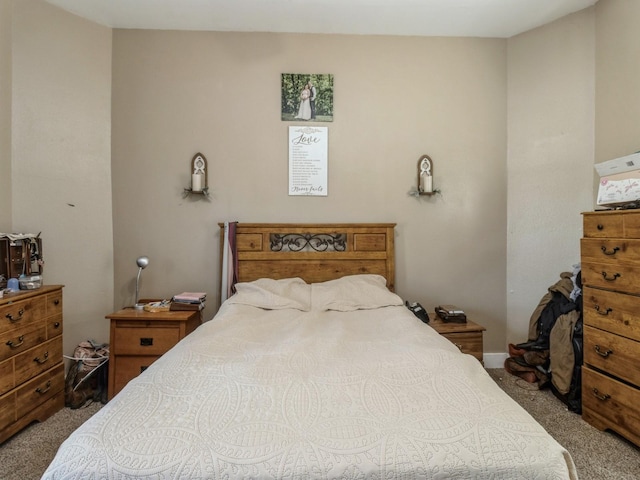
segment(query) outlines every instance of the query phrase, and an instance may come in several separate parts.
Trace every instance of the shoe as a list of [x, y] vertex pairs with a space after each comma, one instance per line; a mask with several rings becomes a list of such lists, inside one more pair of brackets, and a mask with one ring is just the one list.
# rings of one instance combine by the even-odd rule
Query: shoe
[[528, 351], [524, 353], [523, 357], [527, 364], [532, 366], [536, 366], [545, 364], [549, 358], [549, 350], [539, 351], [531, 350], [533, 351]]
[[549, 348], [548, 343], [538, 340], [534, 340], [536, 341], [531, 341], [523, 343], [517, 344], [514, 346], [519, 349], [530, 350], [535, 350], [539, 351], [546, 350]]
[[509, 356], [511, 357], [515, 357], [522, 356], [527, 350], [519, 348], [517, 348], [515, 344], [510, 343], [508, 346]]
[[529, 383], [538, 383], [538, 378], [536, 374], [535, 368], [531, 367], [522, 366], [517, 363], [514, 358], [509, 358], [505, 360], [504, 367], [507, 372], [515, 376], [517, 376], [523, 379]]

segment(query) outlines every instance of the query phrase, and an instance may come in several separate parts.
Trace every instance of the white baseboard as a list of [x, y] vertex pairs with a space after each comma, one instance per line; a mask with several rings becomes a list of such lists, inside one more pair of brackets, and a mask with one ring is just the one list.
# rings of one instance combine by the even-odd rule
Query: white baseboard
[[503, 368], [505, 360], [510, 356], [505, 352], [503, 353], [484, 353], [483, 356], [484, 368]]

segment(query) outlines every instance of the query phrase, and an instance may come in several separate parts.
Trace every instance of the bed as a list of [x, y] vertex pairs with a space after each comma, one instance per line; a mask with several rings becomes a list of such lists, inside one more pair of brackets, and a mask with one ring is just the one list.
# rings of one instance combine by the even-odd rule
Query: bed
[[570, 455], [534, 419], [496, 385], [475, 358], [461, 353], [456, 347], [410, 313], [394, 290], [394, 225], [387, 224], [323, 225], [237, 224], [236, 293], [224, 302], [215, 315], [144, 371], [63, 443], [43, 479], [143, 478], [148, 479], [385, 479], [389, 478], [428, 479], [574, 479], [578, 477]]

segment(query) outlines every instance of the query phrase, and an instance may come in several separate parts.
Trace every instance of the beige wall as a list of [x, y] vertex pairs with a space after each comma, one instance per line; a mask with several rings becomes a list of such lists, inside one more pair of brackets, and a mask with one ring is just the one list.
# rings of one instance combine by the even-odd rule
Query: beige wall
[[[428, 307], [443, 302], [460, 304], [488, 328], [485, 352], [504, 352], [507, 340], [520, 341], [533, 308], [555, 275], [578, 259], [579, 212], [593, 207], [593, 191], [582, 187], [593, 180], [593, 124], [596, 162], [636, 150], [638, 62], [638, 35], [632, 21], [639, 14], [637, 1], [600, 0], [597, 6], [509, 40], [315, 35], [113, 31], [97, 26], [36, 0], [0, 2], [0, 83], [12, 78], [13, 118], [2, 93], [0, 128], [11, 130], [13, 157], [5, 144], [0, 149], [2, 176], [13, 169], [9, 198], [13, 218], [0, 215], [0, 226], [9, 222], [13, 230], [43, 230], [48, 283], [65, 283], [65, 351], [87, 336], [106, 341], [108, 336], [104, 314], [133, 300], [136, 256], [148, 254], [152, 262], [143, 275], [143, 296], [168, 296], [180, 290], [203, 289], [211, 294], [206, 316], [212, 316], [218, 293], [218, 222], [226, 220], [253, 221], [397, 221], [397, 292]], [[318, 72], [335, 74], [335, 120], [329, 126], [329, 196], [323, 199], [287, 196], [287, 126], [279, 120], [279, 79], [282, 72]], [[212, 202], [182, 199], [191, 155], [200, 150], [209, 158]], [[426, 200], [409, 197], [418, 157], [425, 152], [434, 157], [436, 185], [444, 195]], [[7, 13], [11, 14], [11, 48], [7, 48]], [[576, 188], [567, 192], [557, 187], [564, 180]], [[6, 188], [2, 188], [0, 203], [7, 202]]]
[[640, 31], [637, 26], [640, 15], [640, 2], [633, 0], [600, 0], [596, 5], [596, 37], [597, 41], [596, 60], [596, 141], [595, 157], [597, 163], [636, 152], [640, 149]]
[[[218, 296], [218, 223], [229, 219], [247, 222], [397, 222], [397, 291], [402, 297], [420, 301], [428, 308], [440, 303], [456, 303], [489, 329], [487, 351], [504, 351], [506, 242], [506, 40], [476, 39], [115, 30], [113, 50], [113, 180], [116, 307], [132, 303], [136, 256], [147, 254], [151, 263], [143, 274], [143, 295], [168, 297], [183, 290], [203, 290], [211, 296], [206, 316], [212, 317]], [[287, 128], [294, 123], [280, 121], [280, 73], [315, 73], [333, 73], [335, 85], [335, 118], [329, 127], [328, 197], [292, 197], [287, 194]], [[182, 199], [182, 190], [189, 185], [189, 166], [192, 155], [200, 150], [209, 160], [212, 201]], [[434, 160], [435, 186], [442, 189], [442, 196], [417, 199], [407, 195], [416, 182], [417, 159], [426, 152]]]
[[581, 212], [593, 209], [593, 190], [595, 63], [595, 9], [589, 8], [547, 25], [511, 38], [508, 42], [508, 150], [507, 175], [508, 180], [507, 287], [507, 341], [514, 343], [526, 341], [530, 316], [548, 287], [558, 280], [560, 272], [573, 270], [573, 265], [580, 262], [579, 240], [582, 232]]
[[0, 232], [11, 231], [12, 206], [11, 195], [12, 190], [11, 185], [11, 99], [12, 94], [11, 81], [11, 44], [12, 0], [0, 0]]
[[113, 291], [113, 257], [110, 158], [111, 30], [67, 13], [39, 0], [13, 1], [12, 38], [13, 107], [12, 112], [12, 231], [42, 233], [45, 264], [44, 279], [47, 284], [64, 284], [65, 353], [71, 353], [79, 341], [93, 338], [100, 340], [108, 340], [108, 326], [104, 316], [112, 307]]

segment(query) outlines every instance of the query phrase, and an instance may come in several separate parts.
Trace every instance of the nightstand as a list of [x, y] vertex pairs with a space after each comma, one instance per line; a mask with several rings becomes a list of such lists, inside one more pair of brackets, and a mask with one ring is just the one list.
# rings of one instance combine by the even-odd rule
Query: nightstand
[[201, 323], [201, 311], [182, 311], [148, 312], [131, 308], [126, 308], [106, 316], [110, 321], [110, 350], [108, 396], [109, 400], [119, 392], [129, 381], [137, 376], [182, 339], [197, 328]]
[[474, 355], [482, 364], [483, 360], [483, 333], [486, 328], [468, 319], [466, 323], [443, 322], [433, 311], [430, 315], [431, 322], [428, 324], [440, 334], [452, 342], [464, 353]]

